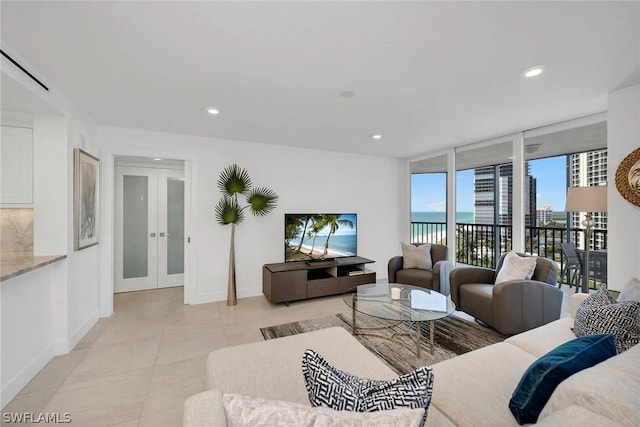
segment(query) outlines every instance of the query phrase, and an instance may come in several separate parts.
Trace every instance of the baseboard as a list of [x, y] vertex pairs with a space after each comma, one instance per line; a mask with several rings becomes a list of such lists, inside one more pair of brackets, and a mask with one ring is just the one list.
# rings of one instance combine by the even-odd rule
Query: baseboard
[[[191, 298], [190, 304], [200, 304], [223, 301], [227, 300], [226, 288], [224, 291], [213, 292], [204, 294], [197, 294], [195, 298]], [[236, 297], [241, 298], [252, 297], [262, 295], [262, 292], [259, 290], [237, 290]]]
[[25, 367], [15, 374], [3, 387], [0, 394], [0, 407], [4, 408], [33, 378], [37, 374], [44, 368], [55, 355], [55, 345], [51, 345], [44, 350], [25, 365]]
[[89, 315], [89, 316], [76, 330], [72, 332], [68, 338], [68, 347], [66, 351], [58, 354], [64, 354], [72, 350], [78, 343], [91, 329], [95, 325], [99, 319], [99, 311], [95, 311]]

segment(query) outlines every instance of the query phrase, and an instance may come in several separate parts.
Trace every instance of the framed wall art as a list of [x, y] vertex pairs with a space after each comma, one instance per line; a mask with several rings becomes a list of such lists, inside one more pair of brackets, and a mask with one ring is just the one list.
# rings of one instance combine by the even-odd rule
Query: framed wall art
[[76, 251], [90, 247], [98, 244], [99, 218], [99, 191], [100, 169], [99, 159], [78, 148], [74, 149], [74, 248]]
[[615, 177], [616, 186], [619, 192], [626, 200], [635, 205], [640, 207], [640, 148], [637, 148], [624, 158], [618, 167]]

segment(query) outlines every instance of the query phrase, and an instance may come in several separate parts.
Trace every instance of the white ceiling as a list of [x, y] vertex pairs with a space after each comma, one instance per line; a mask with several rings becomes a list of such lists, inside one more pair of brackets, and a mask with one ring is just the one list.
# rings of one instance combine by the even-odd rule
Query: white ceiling
[[[100, 124], [393, 157], [409, 157], [443, 148], [604, 111], [608, 92], [640, 82], [640, 2], [240, 2], [92, 2], [1, 1], [2, 46], [46, 84], [60, 90]], [[526, 81], [519, 75], [525, 68], [543, 63], [547, 70], [541, 77]], [[21, 105], [3, 90], [3, 109]], [[215, 117], [205, 114], [206, 106], [220, 107], [221, 114]], [[342, 91], [354, 91], [352, 98], [339, 96]], [[374, 142], [370, 137], [379, 132], [384, 138]]]

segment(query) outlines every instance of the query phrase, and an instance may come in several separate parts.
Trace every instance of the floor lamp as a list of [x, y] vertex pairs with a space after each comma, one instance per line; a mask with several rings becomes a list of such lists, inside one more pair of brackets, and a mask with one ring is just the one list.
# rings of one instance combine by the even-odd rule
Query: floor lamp
[[590, 244], [592, 229], [592, 212], [607, 212], [607, 186], [590, 186], [588, 187], [569, 187], [567, 192], [566, 203], [566, 211], [571, 212], [586, 212], [585, 220], [581, 224], [585, 226], [585, 246], [583, 263], [582, 292], [588, 293], [589, 289], [589, 258]]

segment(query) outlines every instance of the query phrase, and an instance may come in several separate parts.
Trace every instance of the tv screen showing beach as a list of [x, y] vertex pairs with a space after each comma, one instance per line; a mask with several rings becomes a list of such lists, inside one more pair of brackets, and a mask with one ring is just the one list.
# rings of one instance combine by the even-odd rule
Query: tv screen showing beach
[[285, 214], [285, 262], [296, 261], [318, 260], [357, 255], [357, 214]]

